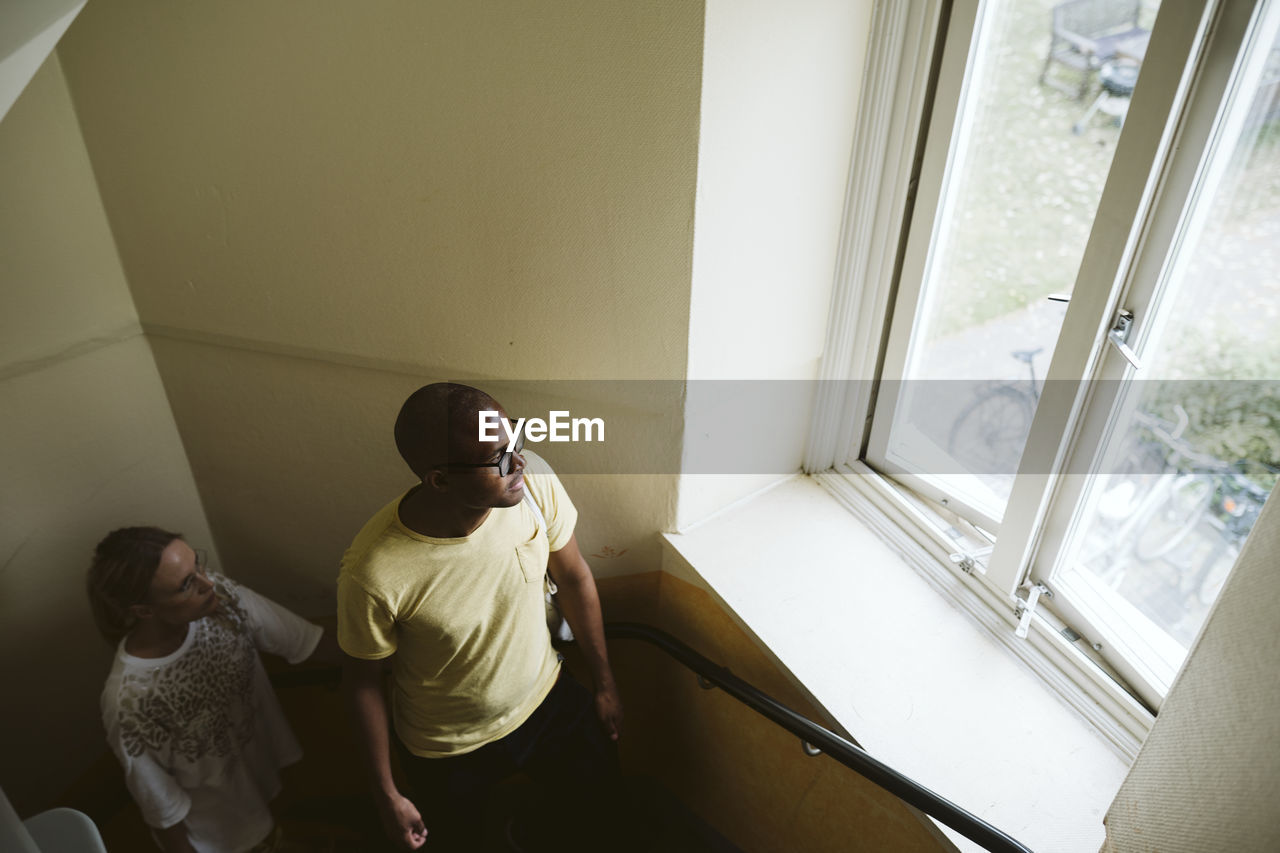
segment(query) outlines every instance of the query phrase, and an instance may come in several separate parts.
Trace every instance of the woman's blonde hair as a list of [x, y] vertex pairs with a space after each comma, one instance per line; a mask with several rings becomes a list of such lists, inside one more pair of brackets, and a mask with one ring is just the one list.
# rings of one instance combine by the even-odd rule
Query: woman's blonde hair
[[87, 576], [87, 588], [92, 615], [99, 630], [109, 641], [115, 642], [126, 636], [138, 620], [131, 610], [132, 606], [146, 602], [152, 581], [164, 549], [174, 541], [182, 538], [181, 534], [173, 533], [154, 527], [126, 527], [114, 530], [97, 544]]

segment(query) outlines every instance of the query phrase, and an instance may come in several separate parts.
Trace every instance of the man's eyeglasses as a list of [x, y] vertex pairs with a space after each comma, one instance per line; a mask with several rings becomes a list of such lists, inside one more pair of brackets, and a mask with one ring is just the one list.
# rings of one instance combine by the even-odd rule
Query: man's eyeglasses
[[514, 456], [522, 451], [526, 437], [522, 433], [517, 435], [513, 450], [504, 450], [496, 460], [484, 463], [448, 463], [430, 466], [435, 468], [474, 469], [496, 467], [501, 478], [510, 474], [514, 466]]

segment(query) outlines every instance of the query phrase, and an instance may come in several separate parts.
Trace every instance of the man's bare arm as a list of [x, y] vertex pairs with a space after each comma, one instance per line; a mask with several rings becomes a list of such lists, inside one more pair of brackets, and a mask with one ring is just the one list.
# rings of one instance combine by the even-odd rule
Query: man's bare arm
[[562, 611], [583, 651], [594, 683], [596, 711], [602, 725], [612, 740], [617, 740], [621, 733], [623, 709], [608, 659], [598, 594], [591, 571], [580, 551], [574, 535], [565, 546], [549, 555], [548, 570], [558, 589], [558, 600]]
[[398, 791], [391, 773], [389, 729], [382, 687], [383, 660], [360, 660], [344, 655], [343, 672], [343, 687], [349, 713], [355, 725], [359, 750], [386, 833], [404, 849], [415, 850], [425, 843], [427, 832], [418, 809]]

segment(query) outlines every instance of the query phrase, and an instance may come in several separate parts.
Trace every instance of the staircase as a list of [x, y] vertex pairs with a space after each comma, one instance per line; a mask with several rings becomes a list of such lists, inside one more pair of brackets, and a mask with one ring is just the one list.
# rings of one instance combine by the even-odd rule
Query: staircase
[[[385, 839], [344, 724], [346, 719], [336, 684], [331, 675], [293, 670], [282, 676], [277, 673], [278, 697], [304, 749], [304, 761], [283, 771], [283, 790], [272, 804], [285, 840], [277, 853], [388, 853], [397, 849]], [[627, 812], [634, 816], [635, 825], [619, 833], [623, 840], [599, 853], [625, 849], [634, 853], [743, 853], [722, 837], [655, 780], [629, 776], [623, 781]], [[140, 853], [157, 849], [135, 807], [122, 790], [115, 790], [90, 811], [100, 828], [108, 853]], [[516, 804], [530, 801], [533, 782], [519, 775], [499, 788], [492, 801], [486, 836], [488, 848], [496, 853], [524, 849], [529, 853], [542, 853], [535, 848], [512, 847], [507, 841], [507, 827], [517, 810]], [[546, 853], [566, 853], [562, 848], [551, 848]]]
[[[273, 678], [280, 700], [304, 750], [304, 761], [283, 771], [283, 790], [272, 805], [288, 842], [272, 853], [367, 851], [377, 853], [394, 849], [385, 838], [366, 790], [339, 693], [339, 671], [332, 668], [279, 670]], [[824, 754], [839, 765], [951, 827], [988, 850], [1004, 853], [1031, 853], [1023, 844], [870, 756], [857, 745], [802, 716], [665, 632], [637, 623], [610, 623], [605, 630], [610, 639], [640, 640], [660, 650], [697, 676], [699, 687], [719, 689], [787, 733], [800, 737], [808, 755]], [[724, 853], [741, 852], [652, 779], [629, 777], [619, 798], [623, 804], [615, 839], [604, 840], [600, 852]], [[518, 809], [548, 793], [534, 788], [529, 780], [518, 777], [501, 786], [490, 803], [486, 845], [479, 850], [565, 853], [563, 844], [522, 845]], [[111, 813], [80, 807], [98, 822], [109, 851], [142, 851], [153, 847], [133, 805], [118, 806], [123, 787], [117, 782], [105, 799], [118, 801]], [[554, 814], [554, 820], [574, 820], [571, 803], [563, 809], [542, 807], [540, 815]], [[841, 845], [854, 839], [846, 835], [824, 839]]]

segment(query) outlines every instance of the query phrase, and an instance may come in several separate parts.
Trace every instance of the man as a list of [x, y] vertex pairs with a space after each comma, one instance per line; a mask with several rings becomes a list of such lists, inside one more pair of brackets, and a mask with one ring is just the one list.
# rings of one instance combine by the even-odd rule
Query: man
[[[395, 425], [396, 448], [421, 482], [382, 509], [362, 529], [343, 558], [338, 585], [338, 641], [347, 656], [344, 683], [385, 830], [406, 849], [478, 851], [486, 831], [484, 816], [494, 784], [523, 769], [568, 808], [560, 849], [593, 849], [586, 840], [572, 838], [602, 814], [595, 802], [585, 815], [579, 810], [614, 782], [622, 708], [607, 657], [596, 587], [573, 534], [576, 511], [555, 474], [538, 457], [510, 447], [510, 422], [501, 407], [484, 392], [464, 385], [439, 383], [420, 388], [404, 403]], [[583, 651], [594, 685], [594, 699], [561, 668], [546, 626], [544, 574], [557, 585], [560, 606]], [[398, 752], [415, 797], [404, 797], [392, 778], [389, 759], [391, 744], [381, 686], [382, 662], [392, 662], [391, 708]], [[495, 440], [480, 439], [480, 412], [497, 410], [506, 426]]]

